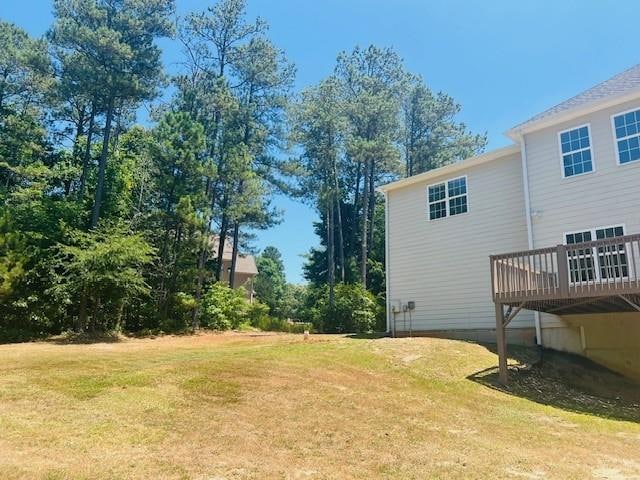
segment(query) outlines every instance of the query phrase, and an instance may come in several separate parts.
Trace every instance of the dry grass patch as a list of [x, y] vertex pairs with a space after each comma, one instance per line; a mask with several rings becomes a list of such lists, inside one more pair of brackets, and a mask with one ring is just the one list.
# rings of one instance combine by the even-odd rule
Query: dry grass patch
[[[297, 479], [336, 478], [640, 478], [640, 419], [633, 398], [620, 400], [626, 409], [620, 416], [612, 409], [590, 411], [589, 401], [575, 408], [557, 387], [555, 377], [545, 384], [544, 371], [535, 376], [535, 390], [552, 392], [549, 398], [522, 389], [526, 379], [518, 374], [513, 391], [494, 389], [490, 369], [496, 365], [496, 356], [482, 345], [435, 339], [356, 339], [334, 336], [313, 336], [309, 342], [296, 335], [209, 334], [190, 337], [170, 337], [82, 345], [34, 344], [0, 346], [0, 478], [192, 478], [197, 479], [274, 478]], [[623, 380], [604, 372], [595, 372], [593, 380], [603, 379], [605, 390], [626, 385]], [[609, 399], [592, 390], [584, 394], [608, 404]], [[575, 364], [576, 373], [591, 371], [588, 365]]]

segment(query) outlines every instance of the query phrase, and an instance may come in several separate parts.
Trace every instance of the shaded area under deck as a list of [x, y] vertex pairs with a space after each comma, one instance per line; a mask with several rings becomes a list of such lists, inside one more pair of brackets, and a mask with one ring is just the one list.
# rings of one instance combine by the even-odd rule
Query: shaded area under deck
[[501, 381], [507, 382], [506, 325], [523, 309], [561, 315], [630, 312], [640, 311], [640, 234], [601, 239], [585, 242], [491, 256], [492, 297], [496, 307], [496, 329]]

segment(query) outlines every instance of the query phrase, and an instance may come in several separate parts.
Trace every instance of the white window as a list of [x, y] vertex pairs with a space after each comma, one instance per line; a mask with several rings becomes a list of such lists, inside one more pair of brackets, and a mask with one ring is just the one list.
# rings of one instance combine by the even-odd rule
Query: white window
[[428, 186], [428, 198], [429, 220], [433, 220], [450, 216], [462, 214], [468, 212], [467, 177], [463, 176], [440, 183]]
[[563, 177], [567, 178], [573, 176], [588, 173], [593, 171], [593, 161], [591, 149], [590, 133], [588, 124], [568, 130], [559, 133], [560, 150], [561, 152]]
[[570, 281], [574, 284], [586, 283], [603, 280], [612, 280], [618, 278], [626, 278], [630, 275], [628, 261], [624, 243], [602, 247], [571, 248], [572, 245], [599, 240], [624, 236], [624, 226], [613, 226], [569, 233], [565, 234], [565, 243], [568, 247], [567, 253], [569, 265]]
[[616, 143], [616, 148], [618, 163], [622, 165], [640, 160], [640, 109], [634, 111], [626, 112], [613, 116], [613, 124]]

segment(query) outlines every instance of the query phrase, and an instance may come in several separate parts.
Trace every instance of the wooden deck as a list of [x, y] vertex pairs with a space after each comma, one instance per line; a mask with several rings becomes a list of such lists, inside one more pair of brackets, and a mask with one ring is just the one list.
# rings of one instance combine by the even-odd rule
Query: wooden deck
[[493, 300], [496, 306], [496, 317], [498, 348], [500, 357], [500, 379], [506, 383], [506, 345], [505, 328], [520, 310], [525, 309], [562, 315], [640, 311], [640, 234], [636, 234], [567, 245], [490, 256]]

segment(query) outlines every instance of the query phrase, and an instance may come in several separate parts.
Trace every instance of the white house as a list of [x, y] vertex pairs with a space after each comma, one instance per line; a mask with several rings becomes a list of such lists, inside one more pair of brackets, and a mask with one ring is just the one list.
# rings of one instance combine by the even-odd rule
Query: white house
[[640, 206], [640, 64], [512, 128], [506, 134], [515, 144], [381, 187], [386, 199], [387, 329], [395, 335], [422, 334], [490, 341], [496, 339], [496, 311], [501, 317], [503, 305], [511, 307], [506, 315], [513, 318], [505, 332], [509, 341], [520, 343], [539, 343], [546, 347], [579, 353], [624, 372], [640, 376], [640, 235]]

